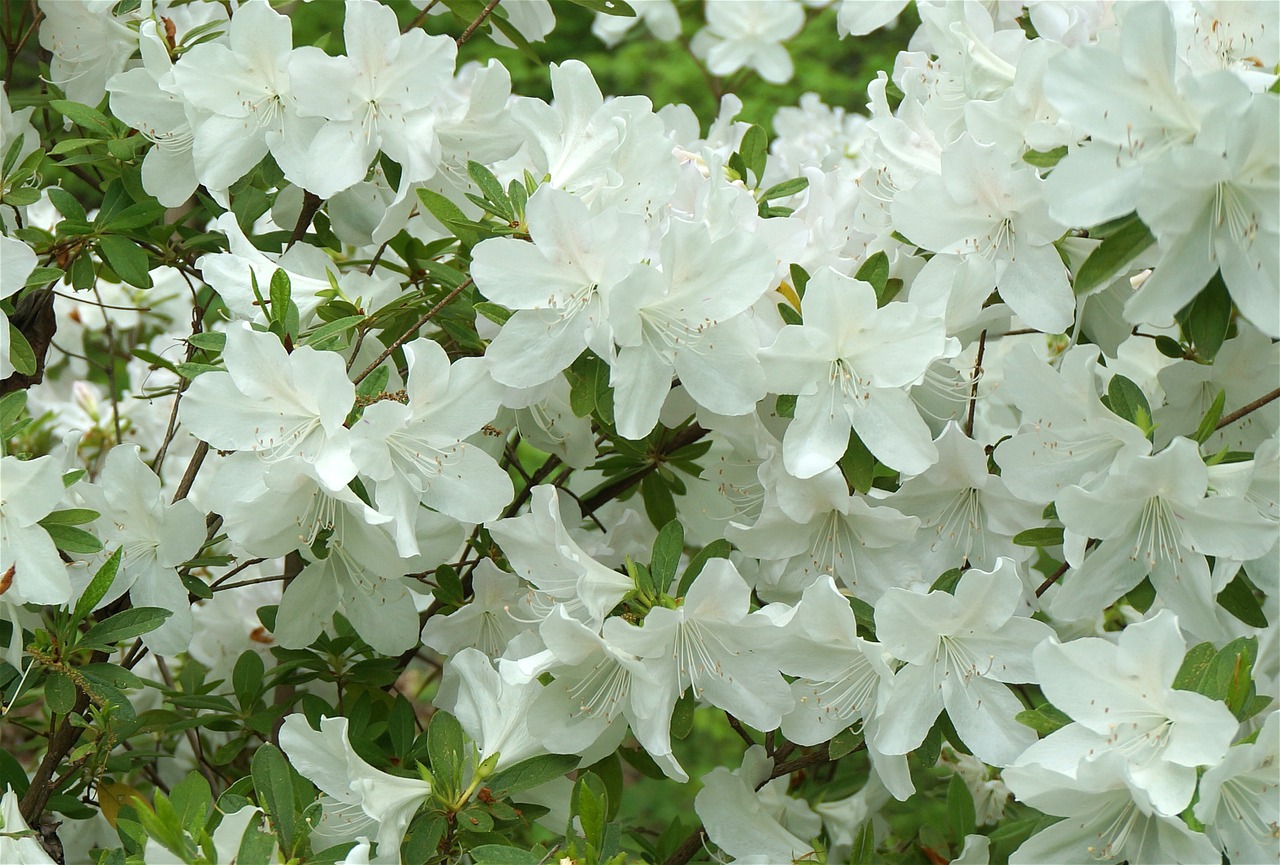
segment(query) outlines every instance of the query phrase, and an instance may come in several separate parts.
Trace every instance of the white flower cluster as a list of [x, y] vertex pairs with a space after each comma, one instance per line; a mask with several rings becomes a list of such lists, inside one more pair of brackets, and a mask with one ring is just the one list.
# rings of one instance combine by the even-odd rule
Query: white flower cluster
[[[394, 656], [426, 646], [446, 657], [437, 701], [500, 768], [548, 752], [599, 760], [632, 736], [673, 782], [689, 780], [671, 739], [680, 706], [715, 707], [750, 728], [813, 747], [854, 731], [863, 736], [871, 773], [860, 793], [813, 807], [786, 794], [762, 748], [708, 775], [696, 802], [709, 839], [737, 862], [783, 862], [810, 856], [820, 834], [834, 862], [880, 809], [917, 791], [909, 756], [944, 726], [972, 753], [952, 756], [998, 822], [1004, 794], [1061, 820], [1029, 837], [1010, 862], [1265, 862], [1280, 856], [1279, 695], [1280, 385], [1280, 23], [1268, 3], [922, 3], [911, 48], [871, 85], [867, 119], [807, 98], [779, 112], [771, 156], [730, 95], [705, 137], [690, 109], [603, 95], [584, 63], [551, 66], [552, 100], [514, 95], [501, 63], [455, 69], [455, 41], [408, 28], [376, 0], [346, 0], [342, 54], [294, 46], [290, 20], [265, 2], [161, 4], [116, 17], [111, 2], [44, 0], [40, 39], [69, 101], [98, 102], [148, 140], [141, 187], [170, 208], [201, 190], [229, 211], [208, 226], [227, 246], [193, 262], [207, 289], [186, 291], [181, 270], [155, 270], [152, 297], [171, 285], [171, 319], [156, 333], [160, 304], [105, 283], [89, 325], [57, 299], [58, 320], [89, 342], [110, 328], [154, 335], [149, 359], [190, 339], [218, 359], [202, 368], [129, 361], [120, 393], [171, 385], [163, 397], [130, 405], [77, 390], [83, 418], [48, 455], [2, 458], [0, 620], [11, 624], [6, 660], [17, 669], [41, 608], [74, 604], [110, 550], [123, 549], [122, 574], [98, 606], [121, 598], [174, 613], [142, 639], [156, 655], [215, 653], [202, 629], [228, 629], [233, 659], [257, 622], [187, 598], [196, 555], [228, 555], [237, 574], [288, 574], [269, 640], [289, 650], [310, 647], [340, 613], [376, 653]], [[322, 823], [325, 844], [360, 840], [349, 861], [391, 861], [430, 784], [379, 773], [352, 751], [342, 718], [314, 730], [297, 714], [278, 736], [295, 767], [363, 821]], [[714, 76], [749, 68], [770, 82], [793, 74], [785, 47], [816, 2], [714, 0], [691, 47]], [[1174, 684], [1190, 645], [1256, 639], [1250, 711]], [[16, 298], [46, 252], [29, 228], [66, 219], [42, 203], [4, 209], [2, 298]], [[29, 392], [29, 406], [71, 412], [70, 381], [88, 376], [74, 358]], [[840, 2], [840, 32], [862, 34], [891, 20], [905, 4]], [[269, 157], [278, 169], [272, 207], [244, 216], [245, 178]], [[69, 550], [49, 527], [74, 508], [107, 551]], [[36, 131], [3, 100], [0, 151], [33, 152]], [[328, 247], [264, 241], [306, 226], [319, 209], [335, 239]], [[1042, 737], [1026, 722], [1032, 685], [1067, 718]], [[635, 4], [655, 36], [679, 29], [668, 1]], [[440, 566], [467, 573], [465, 602], [444, 603]], [[422, 264], [445, 288], [419, 314]], [[11, 376], [9, 323], [0, 312], [0, 376]], [[986, 862], [987, 839], [974, 836], [957, 862]], [[602, 17], [600, 38], [623, 39], [622, 25]], [[549, 30], [543, 3], [523, 26]]]

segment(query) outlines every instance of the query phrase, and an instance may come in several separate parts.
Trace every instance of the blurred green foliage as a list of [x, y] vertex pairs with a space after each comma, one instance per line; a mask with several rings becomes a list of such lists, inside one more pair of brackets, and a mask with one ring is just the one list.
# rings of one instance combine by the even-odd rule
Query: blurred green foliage
[[[736, 93], [745, 105], [739, 118], [772, 129], [772, 118], [778, 107], [796, 104], [804, 92], [815, 92], [828, 104], [865, 114], [866, 88], [880, 70], [891, 72], [897, 51], [903, 50], [919, 22], [914, 6], [908, 7], [895, 26], [861, 38], [837, 38], [834, 7], [807, 11], [805, 29], [786, 45], [795, 65], [795, 77], [784, 85], [769, 84], [750, 71], [736, 74], [725, 81], [710, 80], [686, 46], [702, 24], [702, 0], [676, 0], [684, 24], [681, 41], [659, 42], [639, 23], [611, 50], [590, 32], [594, 14], [567, 0], [551, 0], [558, 22], [546, 42], [533, 44], [541, 63], [515, 49], [502, 47], [478, 33], [459, 51], [459, 63], [497, 58], [511, 71], [514, 93], [551, 99], [547, 63], [578, 59], [589, 65], [605, 95], [647, 95], [657, 108], [670, 103], [688, 103], [705, 124], [715, 117], [718, 107], [717, 89]], [[319, 44], [331, 53], [341, 51], [342, 3], [337, 0], [317, 0], [291, 6], [296, 45]], [[430, 32], [458, 36], [470, 22], [449, 13], [426, 16], [421, 25]], [[404, 26], [414, 21], [421, 13], [406, 0], [389, 0]], [[635, 6], [648, 0], [631, 0]]]

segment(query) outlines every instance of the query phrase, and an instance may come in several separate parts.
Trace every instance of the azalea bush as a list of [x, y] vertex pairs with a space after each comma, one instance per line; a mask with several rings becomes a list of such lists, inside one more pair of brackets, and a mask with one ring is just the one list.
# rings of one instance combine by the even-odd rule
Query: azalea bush
[[[854, 0], [573, 0], [330, 0], [331, 32], [292, 25], [321, 6], [253, 0], [33, 0], [5, 4], [6, 87], [0, 98], [0, 741], [0, 861], [7, 863], [494, 863], [1260, 863], [1280, 858], [1280, 646], [1280, 94], [1280, 22], [1270, 2], [858, 2]], [[776, 104], [770, 129], [741, 120], [737, 91], [791, 81], [801, 38], [855, 46], [905, 15], [920, 27], [854, 104]], [[592, 14], [600, 46], [667, 44], [700, 72], [712, 112], [601, 89], [586, 63], [539, 61], [540, 46], [567, 12]], [[458, 63], [459, 45], [518, 50], [548, 80], [551, 98], [521, 93], [500, 61]]]

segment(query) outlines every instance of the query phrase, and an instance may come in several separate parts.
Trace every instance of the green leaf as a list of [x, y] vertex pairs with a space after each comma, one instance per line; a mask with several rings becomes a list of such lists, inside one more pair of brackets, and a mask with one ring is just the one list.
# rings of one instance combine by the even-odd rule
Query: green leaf
[[431, 769], [437, 785], [443, 785], [443, 792], [446, 797], [452, 797], [459, 789], [465, 768], [466, 752], [466, 739], [460, 724], [454, 716], [438, 709], [432, 716], [427, 732], [428, 740], [428, 751]]
[[173, 612], [169, 610], [155, 607], [135, 607], [120, 612], [94, 625], [81, 638], [79, 645], [86, 647], [91, 646], [110, 647], [123, 640], [134, 638], [158, 628]]
[[1187, 355], [1184, 347], [1175, 339], [1164, 334], [1155, 336], [1154, 342], [1157, 349], [1164, 356], [1176, 359], [1182, 359]]
[[962, 843], [964, 838], [976, 831], [976, 814], [972, 794], [962, 777], [957, 774], [952, 776], [947, 792], [947, 810], [951, 837]]
[[499, 215], [509, 221], [513, 220], [514, 214], [511, 202], [501, 184], [490, 170], [479, 162], [469, 160], [467, 168], [469, 176], [481, 191], [487, 201], [495, 205], [496, 209], [500, 211]]
[[52, 186], [46, 188], [45, 192], [59, 213], [66, 218], [83, 222], [88, 222], [88, 217], [84, 208], [73, 195], [60, 187]]
[[44, 683], [44, 694], [46, 703], [50, 711], [56, 714], [64, 715], [72, 711], [76, 700], [77, 688], [74, 682], [62, 672], [52, 671]]
[[90, 554], [98, 552], [103, 548], [103, 544], [98, 538], [86, 531], [72, 526], [53, 524], [43, 526], [58, 549], [71, 553]]
[[486, 785], [496, 794], [505, 795], [529, 789], [563, 776], [577, 768], [581, 758], [575, 755], [545, 754], [522, 761], [497, 773], [487, 780]]
[[787, 197], [798, 193], [808, 188], [809, 182], [807, 178], [798, 177], [777, 184], [764, 191], [758, 199], [762, 202]]
[[527, 850], [518, 847], [493, 844], [487, 844], [472, 848], [469, 852], [472, 861], [477, 865], [539, 865], [544, 859]]
[[834, 761], [839, 759], [856, 750], [863, 743], [863, 736], [851, 727], [847, 727], [832, 738], [828, 744], [828, 759]]
[[640, 492], [645, 511], [652, 524], [656, 526], [661, 526], [677, 518], [676, 508], [671, 490], [661, 477], [658, 472], [654, 471], [644, 476], [640, 482]]
[[465, 601], [464, 590], [459, 576], [454, 568], [448, 565], [442, 565], [437, 567], [434, 573], [437, 589], [435, 595], [444, 603], [454, 606], [461, 606]]
[[113, 682], [88, 669], [82, 668], [79, 672], [86, 685], [86, 690], [95, 701], [101, 704], [109, 703], [115, 708], [115, 716], [120, 720], [132, 721], [137, 717], [134, 708], [128, 699]]
[[98, 239], [98, 249], [107, 263], [123, 281], [138, 288], [149, 289], [153, 285], [149, 272], [150, 267], [147, 254], [133, 240], [117, 235], [106, 235]]
[[887, 254], [883, 251], [879, 251], [866, 259], [855, 274], [855, 278], [871, 285], [875, 291], [879, 306], [884, 306], [886, 301], [880, 301], [886, 289], [890, 271], [890, 264]]
[[215, 372], [222, 371], [222, 367], [215, 364], [202, 363], [196, 362], [182, 362], [173, 367], [173, 370], [184, 378], [191, 379], [208, 372]]
[[1060, 146], [1047, 151], [1029, 150], [1023, 154], [1022, 160], [1036, 168], [1054, 168], [1067, 153], [1069, 148], [1065, 145]]
[[602, 780], [592, 773], [584, 773], [577, 779], [571, 795], [571, 813], [579, 818], [583, 833], [588, 843], [598, 851], [603, 845], [605, 824], [607, 821], [608, 795]]
[[1269, 624], [1253, 585], [1242, 569], [1236, 576], [1217, 596], [1218, 604], [1247, 625], [1259, 628], [1267, 628]]
[[679, 564], [684, 548], [684, 531], [679, 521], [671, 521], [664, 525], [657, 535], [653, 546], [651, 563], [649, 569], [658, 591], [664, 593], [669, 591], [675, 580]]
[[851, 490], [864, 495], [870, 490], [874, 477], [876, 462], [874, 457], [857, 434], [851, 429], [846, 450], [838, 462], [839, 469]]
[[515, 313], [497, 304], [485, 301], [481, 301], [474, 305], [475, 311], [491, 321], [499, 325], [505, 325]]
[[178, 816], [179, 823], [186, 832], [196, 837], [204, 828], [213, 801], [209, 785], [199, 771], [192, 771], [177, 785], [173, 787], [169, 796], [170, 802]]
[[799, 298], [803, 299], [810, 277], [807, 271], [799, 265], [792, 263], [789, 268], [789, 273], [792, 287]]
[[33, 375], [37, 367], [36, 357], [32, 348], [23, 333], [11, 321], [7, 322], [9, 337], [9, 359], [17, 373], [24, 375]]
[[930, 592], [939, 591], [954, 595], [956, 588], [964, 573], [960, 568], [951, 568], [939, 575], [930, 588]]
[[671, 733], [676, 739], [683, 740], [687, 738], [692, 729], [694, 713], [697, 705], [697, 700], [692, 689], [688, 689], [677, 701], [674, 707], [670, 725]]
[[226, 334], [222, 332], [212, 331], [191, 334], [187, 339], [190, 344], [200, 349], [215, 352], [219, 352], [224, 351], [226, 339]]
[[939, 757], [943, 740], [943, 726], [942, 719], [946, 715], [940, 715], [933, 725], [928, 733], [914, 752], [923, 766], [927, 768], [936, 765]]
[[316, 328], [308, 333], [303, 341], [306, 344], [315, 346], [340, 335], [354, 328], [362, 322], [366, 320], [366, 316], [358, 315], [351, 315], [328, 322]]
[[437, 811], [428, 811], [419, 815], [410, 826], [405, 840], [401, 848], [401, 861], [407, 865], [437, 861], [438, 848], [446, 829], [446, 820], [444, 814]]
[[115, 552], [101, 565], [80, 597], [77, 601], [72, 614], [71, 621], [75, 623], [82, 621], [97, 605], [105, 595], [114, 581], [122, 560], [123, 548], [117, 548]]
[[440, 193], [424, 188], [417, 188], [417, 195], [422, 203], [432, 215], [457, 237], [465, 246], [474, 246], [482, 237], [458, 206]]
[[767, 162], [768, 150], [767, 134], [763, 128], [757, 125], [752, 125], [747, 130], [742, 139], [738, 152], [746, 169], [754, 175], [754, 186], [758, 186], [762, 179]]
[[636, 17], [636, 10], [625, 0], [568, 0], [595, 13], [623, 17]]
[[878, 861], [875, 855], [876, 845], [872, 821], [868, 819], [863, 824], [855, 837], [849, 860], [850, 865], [877, 865]]
[[1015, 717], [1016, 721], [1036, 731], [1040, 736], [1045, 736], [1071, 723], [1072, 719], [1050, 704], [1046, 703], [1034, 709], [1019, 712]]
[[1216, 655], [1216, 650], [1211, 642], [1203, 642], [1191, 648], [1187, 653], [1172, 683], [1172, 687], [1179, 690], [1198, 691], [1213, 660]]
[[415, 715], [412, 705], [406, 700], [402, 694], [397, 694], [389, 713], [387, 722], [388, 734], [392, 744], [393, 753], [402, 760], [409, 754], [416, 736], [416, 722]]
[[1132, 423], [1148, 435], [1152, 430], [1152, 413], [1144, 393], [1133, 381], [1117, 373], [1112, 376], [1108, 386], [1107, 396], [1111, 412]]
[[676, 591], [676, 597], [684, 597], [696, 578], [702, 571], [708, 561], [714, 558], [728, 558], [732, 548], [731, 542], [719, 537], [708, 544], [692, 557], [681, 579]]
[[14, 390], [0, 398], [0, 434], [7, 436], [7, 432], [20, 418], [26, 407], [27, 394], [25, 390]]
[[1189, 304], [1176, 314], [1185, 341], [1191, 343], [1197, 355], [1206, 362], [1213, 361], [1224, 342], [1231, 324], [1232, 304], [1227, 288], [1219, 271], [1206, 285]]
[[86, 508], [75, 508], [55, 511], [50, 513], [40, 520], [41, 526], [56, 525], [77, 525], [91, 522], [100, 516], [99, 512]]
[[297, 336], [299, 324], [299, 311], [291, 296], [291, 282], [286, 270], [277, 268], [271, 278], [269, 287], [270, 311], [272, 322], [279, 326], [279, 335]]
[[89, 131], [97, 132], [106, 135], [114, 135], [114, 130], [110, 122], [105, 115], [90, 106], [67, 100], [52, 100], [49, 104], [51, 108], [68, 118], [74, 123]]
[[272, 834], [263, 831], [264, 818], [262, 814], [254, 812], [241, 837], [235, 861], [244, 863], [269, 862], [276, 844], [276, 839]]
[[1226, 394], [1224, 389], [1219, 389], [1218, 393], [1206, 414], [1202, 419], [1193, 437], [1197, 443], [1203, 444], [1216, 432], [1216, 427], [1222, 416], [1225, 405]]
[[1064, 529], [1060, 526], [1045, 526], [1022, 531], [1014, 536], [1013, 543], [1020, 546], [1033, 547], [1053, 547], [1062, 545], [1064, 541]]
[[1155, 238], [1135, 212], [1122, 221], [1089, 256], [1077, 271], [1073, 285], [1073, 291], [1078, 296], [1086, 294], [1099, 287], [1109, 283], [1135, 258], [1155, 242]]
[[293, 784], [289, 766], [279, 749], [270, 743], [265, 743], [257, 748], [251, 760], [251, 774], [260, 805], [269, 817], [282, 850], [292, 851], [297, 830], [297, 818], [293, 795]]
[[803, 325], [803, 319], [800, 313], [788, 303], [782, 302], [777, 304], [777, 309], [784, 324], [791, 325]]
[[233, 690], [241, 709], [250, 710], [261, 693], [265, 669], [263, 660], [257, 652], [246, 650], [238, 658], [233, 669], [232, 678]]

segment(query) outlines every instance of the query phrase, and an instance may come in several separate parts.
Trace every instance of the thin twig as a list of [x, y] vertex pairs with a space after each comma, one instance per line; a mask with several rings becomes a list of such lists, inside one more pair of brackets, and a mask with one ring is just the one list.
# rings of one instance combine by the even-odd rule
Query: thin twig
[[1254, 401], [1227, 415], [1222, 417], [1215, 427], [1215, 431], [1220, 430], [1273, 401], [1280, 397], [1280, 389], [1276, 389]]
[[964, 430], [967, 436], [972, 437], [979, 383], [982, 372], [982, 365], [988, 331], [984, 329], [980, 334], [974, 366], [968, 407]]
[[379, 366], [398, 348], [408, 341], [444, 307], [453, 300], [464, 290], [473, 283], [469, 276], [465, 281], [452, 290], [417, 322], [383, 351], [371, 364], [354, 379], [354, 384], [358, 384], [375, 370]]
[[1053, 573], [1049, 575], [1035, 591], [1036, 597], [1041, 597], [1054, 583], [1058, 581], [1069, 568], [1069, 563], [1064, 561]]
[[189, 494], [198, 472], [209, 450], [209, 444], [202, 440], [198, 442], [172, 501], [173, 503], [185, 499]]
[[491, 0], [474, 21], [466, 28], [456, 41], [456, 45], [460, 46], [469, 40], [476, 30], [499, 4], [500, 0]]

